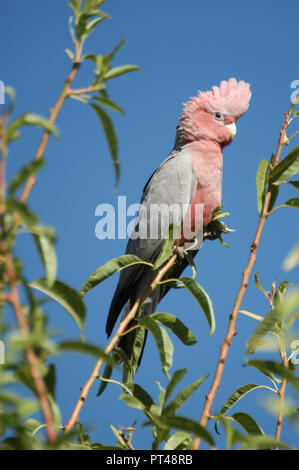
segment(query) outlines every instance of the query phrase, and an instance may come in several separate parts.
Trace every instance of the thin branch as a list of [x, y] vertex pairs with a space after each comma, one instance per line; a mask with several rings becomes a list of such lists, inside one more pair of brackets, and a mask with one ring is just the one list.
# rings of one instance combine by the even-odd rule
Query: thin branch
[[99, 87], [97, 86], [92, 86], [88, 87], [79, 89], [69, 89], [67, 93], [68, 96], [76, 95], [85, 94], [91, 93], [99, 90]]
[[127, 446], [130, 450], [135, 450], [135, 449], [129, 440], [125, 433], [125, 429], [124, 428], [119, 426], [119, 434], [120, 436], [123, 440]]
[[[221, 348], [217, 366], [210, 390], [207, 395], [200, 420], [200, 424], [205, 427], [210, 416], [210, 412], [216, 395], [221, 383], [222, 376], [229, 349], [236, 333], [235, 327], [238, 315], [248, 284], [253, 267], [256, 261], [256, 255], [265, 222], [267, 217], [270, 200], [273, 188], [273, 185], [269, 185], [265, 197], [264, 205], [263, 209], [256, 232], [251, 248], [251, 252], [247, 266], [243, 272], [243, 276], [240, 288], [236, 298], [232, 312], [230, 316], [228, 328]], [[285, 141], [286, 130], [288, 125], [288, 116], [285, 112], [285, 118], [280, 132], [280, 136], [276, 153], [273, 159], [273, 167], [275, 167], [279, 162], [280, 157]], [[199, 448], [200, 444], [200, 439], [195, 437], [192, 448], [195, 450]]]
[[[175, 264], [177, 255], [175, 253], [159, 271], [156, 277], [147, 290], [143, 297], [138, 298], [126, 317], [123, 318], [115, 334], [109, 343], [105, 350], [105, 354], [110, 354], [117, 344], [121, 335], [122, 335], [129, 324], [134, 318], [139, 308], [148, 297], [149, 297], [159, 284], [160, 281], [169, 270]], [[101, 357], [96, 363], [86, 383], [81, 389], [81, 393], [68, 422], [64, 428], [68, 432], [72, 430], [78, 420], [81, 411], [89, 393], [95, 381], [99, 376], [99, 371], [104, 361]]]
[[[52, 412], [47, 395], [47, 390], [39, 371], [39, 361], [32, 347], [26, 349], [26, 354], [30, 369], [30, 371], [35, 387], [45, 421], [46, 425], [47, 434], [49, 442], [55, 442], [57, 434], [54, 423]], [[6, 265], [7, 273], [11, 287], [11, 292], [9, 299], [14, 309], [20, 331], [27, 335], [29, 331], [27, 323], [23, 313], [21, 302], [19, 296], [18, 286], [11, 253], [10, 252], [6, 254]]]
[[[81, 54], [81, 46], [77, 40], [75, 44], [76, 48], [76, 53], [75, 58], [72, 69], [65, 81], [63, 88], [55, 105], [50, 111], [49, 122], [53, 125], [56, 121], [59, 112], [66, 99], [69, 95], [68, 94], [70, 87], [80, 66]], [[42, 137], [35, 156], [35, 160], [39, 160], [43, 157], [49, 138], [51, 134], [49, 130], [45, 130]], [[23, 191], [20, 197], [20, 202], [26, 202], [33, 187], [35, 183], [35, 176], [33, 173], [27, 180]]]
[[[26, 354], [30, 371], [34, 384], [46, 425], [47, 434], [49, 442], [54, 442], [57, 436], [52, 411], [47, 394], [47, 389], [39, 371], [39, 359], [36, 355], [33, 348], [27, 347]], [[2, 244], [4, 254], [4, 260], [6, 267], [5, 278], [6, 284], [11, 285], [11, 294], [3, 300], [9, 300], [14, 309], [20, 331], [25, 334], [28, 334], [29, 330], [26, 319], [23, 312], [19, 294], [19, 289], [13, 262], [12, 251]], [[71, 71], [66, 79], [62, 90], [55, 105], [50, 111], [49, 122], [54, 125], [61, 107], [68, 95], [67, 93], [80, 65], [81, 49], [81, 45], [77, 40], [76, 45], [76, 57]], [[1, 125], [1, 150], [0, 183], [0, 207], [1, 217], [5, 212], [5, 205], [4, 201], [5, 197], [6, 187], [5, 171], [6, 167], [6, 156], [7, 152], [6, 143], [5, 123], [3, 118]], [[35, 160], [39, 160], [43, 157], [50, 135], [50, 131], [46, 130], [43, 134], [35, 156]], [[22, 193], [19, 199], [22, 202], [26, 202], [35, 183], [35, 176], [31, 175], [27, 180]], [[16, 218], [15, 226], [17, 226], [20, 218]]]

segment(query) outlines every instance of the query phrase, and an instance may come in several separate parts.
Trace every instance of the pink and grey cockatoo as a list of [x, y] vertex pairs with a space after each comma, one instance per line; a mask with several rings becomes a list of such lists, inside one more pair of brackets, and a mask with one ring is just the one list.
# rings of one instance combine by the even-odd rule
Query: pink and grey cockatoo
[[[251, 95], [249, 84], [242, 81], [237, 82], [234, 77], [226, 81], [222, 81], [219, 87], [212, 87], [212, 91], [202, 92], [185, 104], [184, 110], [178, 123], [174, 149], [162, 164], [158, 167], [144, 187], [141, 203], [143, 208], [149, 209], [151, 205], [162, 204], [169, 206], [176, 204], [180, 206], [189, 208], [189, 213], [196, 204], [203, 204], [202, 220], [203, 230], [211, 223], [213, 212], [221, 206], [223, 160], [222, 153], [223, 148], [231, 143], [236, 133], [236, 127], [235, 122], [247, 111]], [[149, 267], [145, 265], [136, 265], [122, 271], [119, 280], [110, 308], [105, 331], [110, 335], [121, 311], [125, 306], [124, 315], [129, 311], [136, 299], [143, 295], [157, 274]], [[130, 238], [126, 250], [126, 254], [134, 254], [144, 260], [154, 263], [164, 243], [164, 236], [152, 238]], [[152, 295], [145, 300], [143, 307], [143, 316], [154, 312], [158, 303], [169, 290], [169, 285], [163, 284], [156, 288]], [[167, 277], [177, 279], [188, 264], [186, 258], [178, 258], [176, 265], [169, 271]], [[144, 212], [140, 210], [136, 223], [137, 228], [143, 223], [148, 224], [154, 223], [163, 225], [163, 220], [153, 220], [149, 210]], [[120, 347], [130, 356], [129, 334], [124, 336], [120, 342]], [[182, 224], [187, 212], [182, 210], [180, 214]], [[192, 219], [196, 215], [195, 210], [191, 216], [191, 225], [197, 221]], [[195, 256], [196, 250], [191, 253]]]

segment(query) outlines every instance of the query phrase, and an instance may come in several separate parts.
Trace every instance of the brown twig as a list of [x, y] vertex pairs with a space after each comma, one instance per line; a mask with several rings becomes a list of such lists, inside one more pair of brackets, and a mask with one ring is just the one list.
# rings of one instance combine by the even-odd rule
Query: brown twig
[[[63, 88], [55, 105], [50, 111], [49, 121], [52, 125], [56, 122], [57, 116], [65, 100], [69, 95], [69, 90], [72, 83], [79, 68], [81, 59], [81, 51], [82, 47], [77, 40], [75, 43], [75, 58], [72, 69], [66, 79]], [[49, 130], [45, 130], [42, 137], [38, 148], [35, 156], [35, 160], [39, 160], [43, 157], [50, 135], [51, 134]], [[27, 180], [23, 191], [20, 197], [20, 202], [26, 202], [33, 187], [35, 183], [35, 175], [33, 174]]]
[[[121, 321], [115, 334], [109, 343], [105, 350], [105, 354], [110, 354], [117, 344], [121, 334], [123, 334], [126, 328], [134, 318], [139, 308], [143, 303], [157, 287], [160, 281], [173, 265], [175, 264], [177, 255], [175, 253], [160, 270], [143, 297], [137, 299], [131, 310], [129, 312]], [[100, 369], [105, 359], [99, 358], [94, 367], [85, 385], [81, 389], [81, 393], [68, 422], [64, 428], [68, 432], [72, 430], [78, 420], [81, 411], [89, 393], [96, 379], [98, 378]]]
[[[26, 354], [30, 369], [30, 371], [35, 387], [45, 421], [48, 438], [49, 442], [55, 442], [57, 433], [54, 424], [52, 412], [47, 395], [47, 390], [39, 371], [39, 361], [32, 347], [26, 349]], [[14, 309], [20, 331], [24, 334], [28, 334], [29, 332], [28, 326], [22, 310], [21, 302], [19, 296], [18, 286], [11, 253], [10, 252], [6, 254], [6, 270], [11, 287], [11, 292], [7, 299], [12, 305]]]
[[119, 426], [119, 434], [127, 446], [130, 450], [135, 450], [135, 449], [129, 440], [125, 433], [125, 429], [124, 428]]
[[[273, 188], [273, 185], [269, 185], [265, 197], [263, 209], [256, 232], [251, 248], [251, 252], [247, 266], [243, 272], [243, 276], [240, 288], [231, 313], [228, 327], [224, 341], [221, 347], [220, 354], [215, 374], [209, 391], [206, 398], [200, 420], [200, 424], [205, 427], [210, 416], [210, 412], [216, 395], [221, 383], [222, 376], [229, 349], [236, 332], [235, 328], [237, 318], [248, 284], [253, 267], [256, 261], [256, 255], [263, 229], [268, 213], [268, 209]], [[285, 144], [285, 137], [288, 124], [288, 116], [285, 112], [285, 117], [280, 134], [277, 151], [273, 159], [272, 165], [273, 169], [279, 162], [282, 149]], [[200, 439], [195, 437], [192, 448], [195, 450], [199, 448], [200, 444]]]
[[[26, 351], [26, 356], [29, 364], [30, 370], [46, 425], [46, 429], [49, 442], [54, 442], [57, 436], [52, 411], [47, 394], [47, 389], [40, 374], [39, 367], [39, 360], [34, 351], [30, 346]], [[11, 285], [11, 293], [3, 297], [4, 302], [9, 301], [12, 305], [14, 309], [20, 331], [24, 334], [29, 334], [29, 329], [25, 317], [23, 314], [19, 293], [18, 284], [16, 277], [11, 250], [9, 251], [6, 246], [2, 246], [4, 254], [3, 259], [5, 266], [6, 284]], [[80, 65], [82, 45], [76, 40], [75, 47], [75, 60], [71, 71], [66, 79], [62, 90], [55, 105], [50, 111], [49, 122], [54, 125], [59, 112], [65, 100], [68, 96], [68, 91], [72, 83]], [[0, 210], [2, 217], [5, 212], [5, 203], [4, 203], [6, 188], [6, 178], [5, 174], [7, 149], [6, 144], [5, 122], [3, 117], [1, 124], [1, 151], [0, 174]], [[50, 131], [45, 130], [43, 134], [35, 156], [35, 160], [39, 160], [43, 157], [50, 135]], [[35, 183], [35, 176], [31, 175], [26, 182], [24, 189], [19, 199], [22, 202], [26, 202]], [[17, 226], [19, 222], [19, 218], [15, 218], [15, 225]]]

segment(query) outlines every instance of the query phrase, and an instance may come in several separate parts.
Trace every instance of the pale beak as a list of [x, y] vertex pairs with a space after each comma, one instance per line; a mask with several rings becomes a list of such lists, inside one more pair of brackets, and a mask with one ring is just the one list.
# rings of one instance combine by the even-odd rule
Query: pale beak
[[237, 133], [237, 129], [235, 123], [230, 123], [232, 124], [226, 124], [226, 126], [230, 131], [233, 137], [235, 137], [236, 133]]

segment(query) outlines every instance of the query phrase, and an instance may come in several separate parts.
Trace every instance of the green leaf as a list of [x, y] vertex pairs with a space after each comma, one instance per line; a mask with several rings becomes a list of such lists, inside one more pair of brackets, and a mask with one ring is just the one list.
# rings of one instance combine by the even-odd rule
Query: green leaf
[[173, 237], [173, 229], [172, 224], [169, 230], [169, 237], [164, 240], [162, 248], [154, 264], [153, 269], [154, 270], [158, 270], [160, 267], [162, 265], [170, 258], [173, 253], [174, 238]]
[[272, 186], [271, 190], [271, 194], [269, 203], [268, 208], [268, 212], [270, 212], [273, 208], [275, 204], [279, 193], [280, 187], [281, 186]]
[[[134, 376], [136, 372], [141, 355], [143, 351], [143, 347], [145, 338], [145, 332], [144, 328], [138, 328], [127, 334], [126, 343], [127, 361], [124, 361], [123, 372], [123, 383], [129, 383], [133, 382]], [[140, 308], [135, 319], [141, 317], [142, 308]], [[121, 357], [122, 359], [123, 353]]]
[[199, 387], [206, 379], [209, 375], [210, 374], [207, 374], [202, 377], [193, 383], [186, 387], [178, 393], [174, 400], [169, 403], [164, 409], [162, 415], [165, 416], [171, 416], [175, 414], [186, 402]]
[[[110, 379], [112, 374], [112, 370], [113, 370], [111, 366], [107, 364], [104, 371], [103, 378], [108, 379]], [[103, 393], [107, 386], [109, 382], [105, 381], [101, 381], [101, 384], [98, 391], [97, 396], [98, 397]]]
[[216, 445], [212, 436], [205, 428], [195, 421], [184, 417], [179, 416], [175, 416], [169, 417], [162, 416], [160, 417], [155, 417], [152, 422], [158, 427], [169, 429], [176, 429], [190, 433], [200, 438], [204, 441], [211, 446]]
[[82, 330], [84, 322], [86, 313], [86, 309], [81, 297], [77, 291], [73, 288], [66, 284], [61, 281], [56, 280], [54, 284], [49, 288], [46, 279], [42, 278], [29, 284], [29, 286], [42, 292], [58, 302], [69, 312], [74, 319], [78, 325]]
[[115, 365], [113, 358], [109, 355], [105, 353], [105, 351], [98, 347], [98, 346], [80, 341], [65, 341], [59, 344], [60, 350], [65, 351], [70, 351], [82, 354], [85, 354], [94, 357], [98, 359], [102, 359], [111, 366]]
[[233, 406], [242, 398], [248, 393], [253, 390], [261, 387], [261, 386], [251, 383], [250, 383], [240, 387], [233, 392], [227, 400], [223, 406], [220, 411], [220, 415], [222, 415], [226, 414], [229, 409]]
[[261, 216], [263, 208], [267, 184], [267, 175], [269, 166], [269, 162], [267, 160], [263, 159], [260, 163], [257, 172], [256, 176], [257, 196], [257, 200], [258, 212], [260, 216]]
[[274, 438], [270, 436], [263, 435], [260, 435], [256, 436], [249, 436], [244, 439], [243, 442], [241, 449], [248, 449], [265, 450], [269, 450], [273, 447], [278, 447], [286, 449], [291, 449], [291, 447], [281, 441], [279, 441]]
[[75, 57], [74, 53], [69, 49], [65, 49], [65, 52], [68, 57], [71, 61], [73, 61]]
[[113, 162], [116, 179], [116, 183], [118, 183], [120, 175], [120, 164], [118, 160], [118, 147], [117, 138], [112, 121], [109, 115], [99, 106], [93, 103], [88, 103], [93, 109], [96, 113], [102, 125], [107, 141], [109, 147]]
[[125, 386], [130, 390], [132, 395], [125, 393], [121, 394], [119, 398], [125, 401], [128, 406], [150, 413], [152, 415], [159, 415], [159, 408], [153, 399], [140, 385], [131, 383], [126, 383]]
[[230, 417], [219, 416], [219, 420], [223, 426], [224, 430], [225, 430], [226, 442], [226, 447], [228, 450], [233, 448], [237, 443], [245, 441], [244, 440], [244, 436], [237, 430], [235, 428], [232, 424], [233, 419]]
[[112, 60], [120, 49], [126, 42], [126, 40], [122, 39], [113, 50], [112, 52], [106, 55], [105, 55], [103, 59], [106, 65], [109, 66]]
[[121, 114], [125, 114], [123, 109], [117, 105], [109, 99], [105, 97], [99, 96], [98, 96], [93, 97], [93, 98], [105, 106], [111, 109], [120, 113]]
[[294, 198], [290, 199], [283, 204], [290, 207], [299, 208], [299, 198]]
[[70, 0], [68, 3], [68, 4], [73, 10], [76, 15], [78, 15], [80, 11], [81, 7], [82, 0]]
[[40, 422], [35, 419], [31, 418], [29, 418], [29, 419], [25, 421], [24, 425], [27, 430], [33, 435], [40, 429], [41, 429], [47, 425], [44, 425], [40, 423]]
[[42, 159], [38, 159], [40, 160], [35, 160], [29, 163], [22, 168], [14, 177], [11, 182], [9, 186], [9, 196], [13, 198], [14, 194], [17, 190], [29, 177], [37, 172], [43, 168], [45, 161]]
[[106, 16], [102, 16], [98, 18], [93, 19], [93, 20], [88, 23], [85, 29], [85, 33], [83, 34], [83, 38], [84, 38], [91, 34], [91, 33], [98, 25], [98, 24], [102, 22], [103, 20], [108, 19], [108, 15]]
[[150, 316], [146, 316], [141, 319], [140, 324], [142, 326], [149, 330], [153, 336], [157, 346], [160, 357], [162, 368], [167, 377], [169, 377], [168, 370], [172, 367], [173, 355], [174, 350], [173, 345], [165, 329], [160, 326], [157, 321], [153, 320]]
[[96, 9], [103, 4], [106, 0], [85, 0], [83, 10], [84, 12], [88, 12], [90, 10], [94, 10]]
[[292, 372], [281, 363], [280, 363], [273, 361], [265, 361], [253, 360], [248, 362], [248, 365], [251, 366], [258, 368], [262, 368], [264, 371], [268, 371], [268, 373], [272, 373], [281, 377], [287, 380], [290, 384], [294, 386], [297, 391], [299, 391], [299, 379], [294, 376]]
[[44, 381], [48, 392], [54, 399], [56, 395], [55, 389], [56, 387], [56, 372], [54, 364], [49, 364], [47, 367], [47, 371], [44, 377]]
[[293, 176], [299, 171], [299, 145], [297, 145], [274, 169], [270, 171], [269, 176], [269, 183], [278, 185], [281, 183], [286, 181]]
[[250, 361], [244, 365], [249, 365], [256, 368], [258, 370], [273, 381], [280, 382], [280, 380], [278, 380], [272, 372], [267, 369], [267, 365], [264, 364], [263, 361], [256, 362], [252, 361]]
[[182, 379], [186, 373], [187, 371], [187, 369], [179, 369], [181, 370], [177, 370], [173, 375], [166, 388], [166, 390], [164, 399], [165, 403], [170, 397], [175, 387]]
[[203, 311], [210, 327], [209, 335], [213, 334], [215, 330], [215, 317], [212, 302], [209, 296], [205, 291], [197, 282], [190, 278], [183, 277], [179, 279], [179, 280], [188, 290], [196, 300], [199, 304]]
[[248, 434], [253, 435], [264, 435], [263, 431], [262, 430], [255, 420], [249, 414], [241, 412], [237, 412], [232, 415], [232, 418], [242, 426]]
[[150, 264], [143, 261], [135, 255], [123, 255], [123, 256], [116, 258], [110, 260], [102, 266], [97, 269], [87, 280], [82, 287], [80, 292], [81, 296], [85, 295], [92, 289], [100, 283], [112, 275], [124, 269], [134, 265], [141, 264]]
[[189, 433], [187, 433], [183, 431], [179, 431], [175, 433], [165, 442], [165, 444], [163, 450], [189, 450], [191, 447], [192, 443], [192, 439]]
[[274, 299], [273, 300], [274, 306], [277, 306], [283, 299], [287, 291], [286, 286], [288, 285], [292, 286], [292, 283], [289, 281], [282, 281], [276, 290], [274, 295]]
[[105, 81], [112, 79], [124, 74], [135, 71], [140, 71], [140, 69], [138, 66], [134, 65], [126, 65], [122, 66], [116, 67], [108, 71], [103, 77]]
[[47, 286], [50, 287], [54, 284], [56, 278], [57, 268], [57, 259], [55, 249], [52, 240], [44, 234], [39, 235], [33, 234], [34, 241], [35, 241], [40, 258], [43, 265], [45, 269], [47, 282]]
[[274, 309], [269, 312], [257, 326], [257, 327], [247, 343], [246, 347], [248, 354], [253, 354], [262, 344], [264, 336], [268, 333], [271, 332], [277, 335], [281, 332], [283, 318], [282, 311], [279, 307], [275, 307]]
[[16, 213], [20, 216], [24, 224], [30, 226], [35, 224], [38, 220], [37, 216], [31, 212], [26, 204], [17, 200], [14, 199], [10, 199], [5, 202], [7, 211], [11, 212]]
[[57, 128], [46, 119], [39, 115], [31, 113], [25, 113], [13, 122], [9, 127], [7, 131], [7, 140], [8, 142], [14, 139], [17, 131], [22, 126], [27, 125], [39, 127], [58, 138], [58, 132]]
[[288, 184], [292, 185], [295, 189], [299, 191], [299, 181], [287, 181]]
[[151, 318], [161, 323], [169, 329], [181, 340], [183, 344], [188, 345], [194, 345], [197, 341], [193, 334], [178, 318], [171, 314], [162, 312], [151, 314]]

